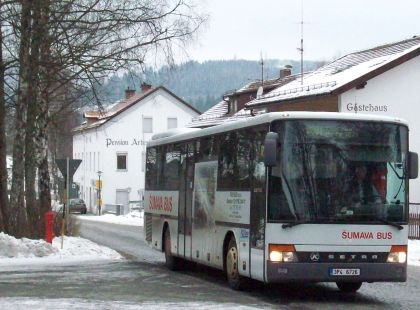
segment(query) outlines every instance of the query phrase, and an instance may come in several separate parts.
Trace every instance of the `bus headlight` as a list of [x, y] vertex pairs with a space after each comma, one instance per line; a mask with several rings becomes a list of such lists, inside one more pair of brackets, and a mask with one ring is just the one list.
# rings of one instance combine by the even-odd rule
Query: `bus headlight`
[[405, 263], [407, 258], [407, 246], [405, 245], [393, 245], [387, 259], [387, 262], [392, 263]]
[[269, 260], [273, 262], [297, 262], [296, 250], [295, 249], [294, 245], [287, 245], [269, 244]]

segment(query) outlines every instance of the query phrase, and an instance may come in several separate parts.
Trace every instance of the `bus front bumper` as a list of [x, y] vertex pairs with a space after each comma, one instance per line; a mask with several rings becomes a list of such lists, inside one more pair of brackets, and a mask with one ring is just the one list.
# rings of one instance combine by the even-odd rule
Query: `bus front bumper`
[[[351, 282], [405, 282], [407, 278], [407, 265], [396, 263], [341, 263], [278, 263], [267, 261], [267, 282], [271, 283], [288, 282], [338, 282], [342, 281]], [[333, 275], [333, 269], [347, 270], [351, 269], [360, 275]]]

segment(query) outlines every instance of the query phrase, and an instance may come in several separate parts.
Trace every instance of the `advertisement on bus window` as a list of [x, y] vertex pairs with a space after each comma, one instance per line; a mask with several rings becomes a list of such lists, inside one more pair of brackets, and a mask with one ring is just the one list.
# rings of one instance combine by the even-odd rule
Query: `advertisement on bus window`
[[215, 222], [214, 216], [215, 194], [216, 190], [217, 170], [217, 161], [207, 162], [197, 163], [195, 166], [194, 191], [194, 228], [202, 228], [210, 226], [214, 226]]
[[220, 192], [219, 190], [216, 194], [216, 220], [218, 221], [241, 224], [249, 224], [250, 218], [250, 191], [226, 191]]

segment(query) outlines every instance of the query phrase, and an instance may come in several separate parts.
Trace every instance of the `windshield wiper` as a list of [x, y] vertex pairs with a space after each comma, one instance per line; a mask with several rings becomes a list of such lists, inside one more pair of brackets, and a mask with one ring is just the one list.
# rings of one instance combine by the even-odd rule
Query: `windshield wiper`
[[402, 230], [404, 227], [401, 225], [394, 222], [379, 218], [380, 217], [374, 217], [374, 219], [382, 223], [398, 228], [400, 230]]
[[305, 224], [313, 224], [324, 223], [328, 223], [332, 222], [332, 219], [317, 219], [315, 220], [305, 220], [288, 223], [283, 224], [282, 227], [283, 229], [288, 228], [290, 228], [298, 225]]
[[286, 223], [281, 226], [284, 229], [289, 228], [302, 224], [313, 223], [313, 221], [295, 221], [297, 222]]

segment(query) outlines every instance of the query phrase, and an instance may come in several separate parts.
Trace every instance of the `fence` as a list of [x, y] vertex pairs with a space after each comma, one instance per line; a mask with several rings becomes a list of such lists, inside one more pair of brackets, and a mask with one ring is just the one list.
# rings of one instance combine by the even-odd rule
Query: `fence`
[[417, 213], [410, 213], [409, 216], [409, 239], [415, 239], [420, 240], [420, 211], [419, 213], [415, 212]]

